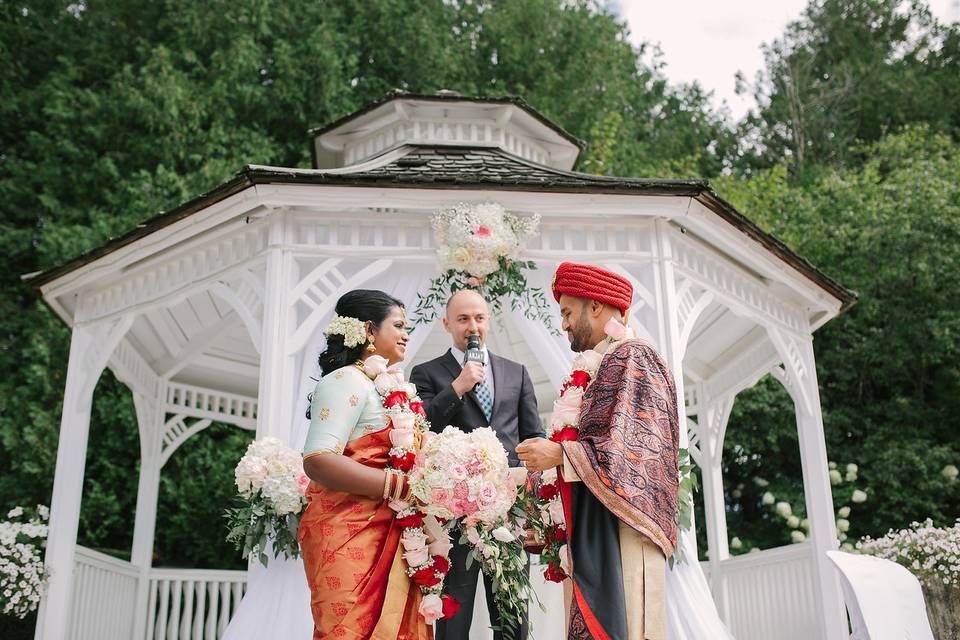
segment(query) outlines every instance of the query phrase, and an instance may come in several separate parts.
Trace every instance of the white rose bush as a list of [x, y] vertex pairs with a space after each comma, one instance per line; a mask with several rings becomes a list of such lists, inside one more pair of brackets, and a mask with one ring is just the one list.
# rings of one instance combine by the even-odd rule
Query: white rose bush
[[226, 539], [242, 551], [243, 558], [256, 557], [264, 565], [268, 565], [267, 546], [272, 545], [274, 557], [296, 558], [301, 555], [297, 535], [301, 515], [306, 505], [305, 493], [309, 481], [303, 471], [301, 454], [272, 436], [251, 442], [235, 469], [235, 480], [241, 506], [225, 510], [229, 531]]
[[50, 513], [46, 506], [39, 505], [33, 510], [17, 507], [8, 512], [6, 520], [0, 521], [0, 609], [2, 613], [22, 619], [38, 607], [48, 576], [43, 560], [44, 550], [48, 533], [47, 519]]

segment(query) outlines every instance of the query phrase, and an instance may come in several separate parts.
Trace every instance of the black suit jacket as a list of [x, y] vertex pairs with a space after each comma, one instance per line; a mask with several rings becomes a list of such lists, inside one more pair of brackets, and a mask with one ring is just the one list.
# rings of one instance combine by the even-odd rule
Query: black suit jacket
[[452, 386], [452, 382], [461, 372], [462, 366], [448, 349], [444, 355], [412, 368], [409, 380], [415, 384], [433, 431], [440, 432], [446, 425], [453, 425], [466, 432], [491, 425], [508, 454], [510, 466], [517, 467], [520, 462], [514, 450], [519, 442], [529, 438], [545, 436], [539, 414], [533, 385], [525, 366], [488, 352], [494, 379], [494, 404], [490, 424], [484, 414], [473, 391], [468, 392], [462, 399], [458, 397]]

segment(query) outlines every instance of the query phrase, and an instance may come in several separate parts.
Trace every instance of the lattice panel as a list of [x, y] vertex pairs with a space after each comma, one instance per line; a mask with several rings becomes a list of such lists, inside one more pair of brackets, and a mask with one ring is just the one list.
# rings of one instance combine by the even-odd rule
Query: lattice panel
[[212, 424], [212, 419], [200, 419], [188, 420], [187, 416], [177, 413], [164, 424], [162, 437], [160, 463], [161, 467], [167, 462], [172, 454], [189, 438]]

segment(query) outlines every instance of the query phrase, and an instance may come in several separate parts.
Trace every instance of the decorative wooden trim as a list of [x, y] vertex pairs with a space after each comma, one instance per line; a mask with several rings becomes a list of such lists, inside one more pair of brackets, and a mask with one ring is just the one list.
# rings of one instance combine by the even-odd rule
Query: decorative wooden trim
[[169, 381], [167, 382], [164, 406], [164, 413], [215, 421], [234, 425], [247, 430], [256, 430], [257, 400], [254, 398], [207, 388]]

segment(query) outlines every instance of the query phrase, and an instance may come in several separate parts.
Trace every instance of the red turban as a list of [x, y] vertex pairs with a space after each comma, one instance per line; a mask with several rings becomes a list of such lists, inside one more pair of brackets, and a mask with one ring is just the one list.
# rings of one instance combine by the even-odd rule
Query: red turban
[[595, 300], [609, 304], [624, 312], [630, 307], [633, 294], [633, 288], [629, 280], [620, 275], [613, 272], [593, 265], [564, 262], [559, 265], [554, 276], [552, 287], [553, 295], [558, 303], [562, 294]]

